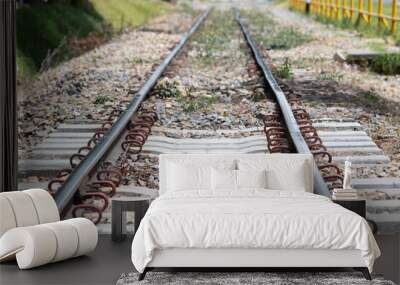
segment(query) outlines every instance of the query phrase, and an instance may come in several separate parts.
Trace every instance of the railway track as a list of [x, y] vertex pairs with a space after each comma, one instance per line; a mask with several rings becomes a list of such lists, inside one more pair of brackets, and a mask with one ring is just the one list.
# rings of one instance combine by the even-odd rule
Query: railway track
[[[156, 195], [157, 177], [151, 173], [157, 173], [158, 154], [176, 152], [193, 153], [233, 152], [246, 153], [268, 153], [280, 152], [313, 154], [317, 163], [314, 173], [315, 192], [330, 197], [330, 188], [342, 186], [342, 170], [334, 163], [341, 163], [346, 155], [366, 151], [376, 151], [376, 160], [387, 159], [365, 133], [357, 129], [357, 123], [329, 121], [313, 122], [302, 104], [301, 99], [293, 94], [285, 94], [262, 57], [238, 11], [235, 12], [235, 20], [240, 28], [237, 41], [248, 46], [248, 54], [237, 58], [247, 57], [250, 62], [248, 67], [249, 79], [232, 89], [251, 86], [252, 90], [263, 89], [264, 102], [257, 104], [251, 115], [256, 118], [253, 123], [239, 125], [235, 123], [229, 124], [219, 117], [206, 129], [184, 128], [180, 119], [173, 121], [165, 109], [174, 109], [165, 105], [177, 102], [176, 98], [167, 98], [153, 87], [162, 78], [172, 77], [180, 73], [185, 74], [183, 66], [189, 65], [183, 62], [191, 51], [184, 51], [190, 38], [202, 28], [210, 13], [210, 9], [199, 16], [189, 31], [175, 47], [163, 62], [153, 73], [124, 111], [120, 108], [113, 113], [104, 121], [66, 121], [41, 144], [33, 151], [31, 160], [24, 163], [26, 167], [21, 169], [23, 175], [52, 175], [52, 180], [31, 184], [23, 184], [20, 188], [31, 188], [35, 186], [48, 189], [54, 195], [60, 211], [65, 215], [85, 215], [90, 217], [106, 232], [109, 215], [109, 199], [116, 196], [133, 195]], [[230, 103], [236, 108], [247, 104], [243, 101]], [[185, 102], [196, 101], [197, 97], [190, 96]], [[370, 157], [360, 163], [373, 163]], [[229, 93], [228, 87], [220, 90]]]

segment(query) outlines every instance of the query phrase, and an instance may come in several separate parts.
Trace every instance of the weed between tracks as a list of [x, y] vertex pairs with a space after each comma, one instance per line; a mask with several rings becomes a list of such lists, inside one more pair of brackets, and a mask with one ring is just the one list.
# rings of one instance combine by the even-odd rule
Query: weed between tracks
[[174, 80], [164, 79], [159, 82], [156, 87], [154, 93], [158, 95], [161, 98], [175, 98], [176, 102], [181, 106], [184, 112], [195, 112], [200, 111], [207, 110], [210, 106], [218, 101], [218, 97], [214, 94], [209, 95], [200, 97], [195, 97], [193, 94], [194, 90], [193, 86], [183, 87], [178, 81]]
[[181, 96], [177, 98], [177, 102], [179, 102], [184, 112], [196, 112], [204, 110], [206, 110], [211, 107], [214, 103], [218, 102], [218, 97], [213, 94], [212, 95], [201, 97], [193, 98], [187, 97], [183, 97]]
[[230, 59], [229, 49], [234, 50], [240, 53], [243, 51], [242, 49], [232, 46], [232, 40], [238, 32], [238, 26], [231, 12], [213, 12], [209, 17], [208, 21], [200, 31], [193, 38], [192, 44], [198, 53], [197, 60], [199, 64], [205, 66], [213, 64], [217, 62], [225, 61]]
[[[193, 37], [185, 48], [166, 71], [166, 77], [158, 83], [150, 99], [159, 106], [160, 117], [159, 124], [168, 128], [204, 130], [231, 129], [240, 129], [261, 126], [262, 122], [260, 119], [262, 115], [275, 107], [275, 103], [267, 99], [265, 92], [263, 79], [259, 75], [253, 58], [247, 46], [243, 35], [232, 11], [213, 11], [205, 23]], [[242, 133], [236, 133], [228, 136], [241, 137]], [[193, 134], [194, 137], [199, 138], [199, 134]]]

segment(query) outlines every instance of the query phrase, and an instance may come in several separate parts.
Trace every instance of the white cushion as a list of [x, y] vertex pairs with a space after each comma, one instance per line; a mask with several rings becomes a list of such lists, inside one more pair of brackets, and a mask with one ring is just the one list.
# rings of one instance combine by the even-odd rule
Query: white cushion
[[25, 193], [21, 191], [16, 191], [12, 192], [5, 192], [1, 193], [1, 196], [8, 200], [13, 212], [14, 217], [15, 215], [16, 227], [20, 227], [36, 225], [40, 222], [39, 221], [35, 206], [30, 196]]
[[59, 212], [53, 197], [46, 191], [42, 189], [29, 189], [31, 190], [7, 192], [0, 193], [0, 237], [8, 230], [15, 227], [28, 226], [45, 223], [59, 221]]
[[247, 189], [251, 188], [264, 189], [268, 187], [267, 182], [267, 173], [266, 169], [258, 170], [242, 170], [240, 169], [236, 171], [237, 175], [237, 188], [240, 189]]
[[39, 220], [39, 224], [55, 222], [60, 220], [59, 213], [58, 209], [54, 200], [50, 193], [42, 189], [29, 189], [22, 192], [30, 196], [34, 204], [37, 215]]
[[17, 226], [15, 216], [13, 210], [9, 201], [5, 196], [0, 194], [0, 237], [6, 232], [11, 229], [16, 227]]
[[70, 224], [76, 231], [78, 235], [78, 247], [74, 255], [74, 257], [82, 255], [92, 251], [96, 248], [98, 240], [98, 234], [96, 226], [89, 220], [84, 218], [76, 218], [74, 219], [65, 220], [64, 222]]
[[17, 227], [6, 232], [0, 239], [0, 261], [9, 260], [16, 257], [18, 265], [20, 269], [27, 269], [73, 257], [85, 254], [93, 250], [97, 244], [97, 228], [90, 220], [82, 218], [76, 218], [68, 220], [53, 223], [24, 227]]
[[233, 191], [237, 189], [236, 172], [236, 171], [237, 170], [212, 168], [211, 175], [212, 186], [211, 187], [214, 192], [219, 191], [229, 191], [227, 192]]
[[69, 258], [74, 256], [77, 251], [78, 247], [79, 239], [77, 231], [75, 229], [71, 228], [71, 224], [64, 221], [62, 222], [58, 222], [45, 224], [42, 226], [49, 228], [55, 236], [57, 243], [57, 248], [56, 253], [51, 262], [55, 262]]

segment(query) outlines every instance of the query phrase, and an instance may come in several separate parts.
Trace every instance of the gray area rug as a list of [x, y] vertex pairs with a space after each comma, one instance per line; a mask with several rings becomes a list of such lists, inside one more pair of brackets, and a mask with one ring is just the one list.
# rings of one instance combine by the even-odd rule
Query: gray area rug
[[271, 272], [209, 272], [148, 272], [144, 280], [138, 282], [138, 273], [134, 273], [122, 274], [116, 285], [136, 285], [155, 284], [159, 285], [168, 284], [176, 285], [193, 284], [211, 284], [215, 285], [250, 284], [285, 285], [309, 284], [340, 285], [356, 285], [360, 284], [377, 285], [396, 285], [393, 282], [385, 280], [379, 276], [374, 276], [372, 281], [365, 280], [361, 273], [355, 272], [321, 272], [317, 273], [307, 272], [281, 272], [277, 273]]

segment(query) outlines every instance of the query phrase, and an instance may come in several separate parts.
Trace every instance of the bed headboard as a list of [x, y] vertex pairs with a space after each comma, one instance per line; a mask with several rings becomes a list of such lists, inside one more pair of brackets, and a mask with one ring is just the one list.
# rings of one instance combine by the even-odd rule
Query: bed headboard
[[312, 154], [161, 154], [159, 158], [159, 194], [161, 195], [167, 191], [168, 171], [170, 163], [183, 163], [189, 167], [192, 165], [194, 166], [214, 165], [223, 163], [233, 165], [237, 170], [240, 165], [253, 167], [257, 168], [260, 165], [268, 165], [268, 167], [278, 169], [284, 172], [286, 179], [290, 180], [291, 171], [293, 170], [295, 165], [303, 165], [306, 188], [306, 192], [313, 192], [313, 178], [314, 160]]

